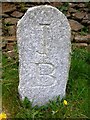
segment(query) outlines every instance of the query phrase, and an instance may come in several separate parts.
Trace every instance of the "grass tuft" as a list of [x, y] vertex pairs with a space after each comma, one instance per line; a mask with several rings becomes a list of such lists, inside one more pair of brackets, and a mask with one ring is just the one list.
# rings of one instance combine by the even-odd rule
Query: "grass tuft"
[[[34, 118], [32, 119], [37, 118], [40, 120], [46, 118], [44, 119], [53, 118], [62, 118], [60, 119], [67, 118], [83, 118], [87, 119], [88, 117], [88, 101], [89, 103], [88, 96], [88, 89], [89, 87], [88, 82], [90, 79], [90, 73], [89, 75], [90, 67], [90, 53], [88, 53], [87, 49], [84, 49], [76, 48], [72, 50], [71, 67], [70, 66], [69, 79], [67, 85], [66, 93], [66, 97], [60, 101], [60, 99], [58, 96], [56, 100], [50, 101], [47, 104], [40, 107], [37, 106], [33, 107], [31, 102], [29, 102], [27, 98], [22, 102], [20, 101], [18, 93], [18, 86], [19, 82], [18, 71], [18, 55], [16, 54], [17, 57], [13, 58], [12, 56], [11, 58], [5, 54], [3, 54], [2, 58], [3, 70], [2, 79], [3, 77], [2, 84], [2, 91], [3, 105], [4, 111], [8, 110], [7, 114], [8, 118], [12, 118], [16, 119], [17, 118], [27, 119]], [[64, 100], [68, 101], [67, 102], [67, 105], [64, 104]]]

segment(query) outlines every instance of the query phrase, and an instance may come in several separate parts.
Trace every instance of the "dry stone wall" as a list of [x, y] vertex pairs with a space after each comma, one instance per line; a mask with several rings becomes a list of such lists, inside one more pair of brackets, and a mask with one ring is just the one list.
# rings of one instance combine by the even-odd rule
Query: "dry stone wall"
[[16, 43], [16, 29], [17, 21], [23, 16], [27, 9], [33, 6], [44, 4], [48, 4], [58, 8], [61, 11], [66, 15], [69, 21], [72, 31], [72, 35], [71, 39], [72, 45], [79, 47], [89, 47], [90, 45], [90, 33], [89, 35], [90, 27], [90, 16], [89, 9], [90, 3], [86, 2], [78, 3], [65, 3], [61, 2], [43, 3], [25, 3], [16, 3], [10, 2], [12, 3], [7, 3], [3, 2], [2, 5], [2, 11], [0, 17], [1, 18], [0, 20], [2, 23], [2, 33], [1, 37], [2, 41], [2, 45], [3, 51], [9, 51], [11, 54], [13, 50], [13, 47]]

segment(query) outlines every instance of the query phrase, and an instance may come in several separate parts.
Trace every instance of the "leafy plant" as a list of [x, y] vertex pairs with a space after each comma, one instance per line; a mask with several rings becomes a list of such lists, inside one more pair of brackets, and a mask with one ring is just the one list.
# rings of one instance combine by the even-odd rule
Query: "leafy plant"
[[27, 97], [26, 96], [23, 102], [22, 101], [23, 107], [27, 109], [27, 108], [31, 108], [32, 107], [32, 103], [29, 101]]
[[64, 3], [64, 5], [57, 7], [59, 10], [65, 14], [66, 14], [67, 11], [69, 6], [68, 2]]
[[89, 33], [88, 27], [84, 26], [81, 30], [80, 33], [81, 35], [85, 35]]
[[24, 4], [23, 2], [19, 4], [19, 10], [23, 12], [27, 11], [26, 10], [26, 7], [25, 2]]

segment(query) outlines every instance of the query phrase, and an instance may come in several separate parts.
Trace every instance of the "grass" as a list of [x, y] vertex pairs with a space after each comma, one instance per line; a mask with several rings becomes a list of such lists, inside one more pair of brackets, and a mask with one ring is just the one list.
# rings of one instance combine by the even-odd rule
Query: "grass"
[[[88, 111], [88, 89], [89, 87], [88, 82], [90, 79], [90, 74], [87, 72], [90, 71], [90, 53], [88, 53], [87, 49], [74, 48], [72, 52], [71, 66], [69, 75], [69, 79], [67, 84], [66, 97], [61, 101], [60, 100], [58, 96], [57, 99], [53, 101], [48, 101], [50, 102], [45, 105], [40, 107], [36, 106], [32, 108], [32, 103], [29, 102], [27, 98], [22, 102], [20, 101], [18, 93], [18, 86], [19, 82], [18, 71], [18, 56], [17, 51], [15, 56], [9, 57], [5, 54], [3, 54], [2, 59], [3, 70], [2, 79], [3, 77], [2, 84], [2, 96], [3, 102], [2, 102], [4, 110], [8, 112], [6, 113], [8, 117], [9, 118], [13, 118], [16, 120], [16, 118], [21, 118], [27, 120], [25, 119], [32, 118], [37, 118], [40, 120], [46, 118], [46, 119], [51, 118], [83, 118], [87, 119], [89, 114]], [[64, 99], [67, 100], [68, 104], [66, 105], [62, 104]], [[16, 51], [16, 48], [15, 49]]]

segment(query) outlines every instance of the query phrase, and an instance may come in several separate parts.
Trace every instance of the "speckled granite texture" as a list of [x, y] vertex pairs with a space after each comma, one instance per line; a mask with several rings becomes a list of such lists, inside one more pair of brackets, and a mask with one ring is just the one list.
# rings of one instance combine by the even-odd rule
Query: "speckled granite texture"
[[33, 101], [33, 106], [36, 105], [40, 106], [55, 98], [56, 96], [60, 96], [61, 99], [65, 96], [66, 86], [67, 83], [69, 70], [70, 62], [71, 43], [70, 41], [71, 31], [70, 26], [67, 19], [65, 15], [57, 9], [51, 6], [47, 5], [43, 5], [41, 6], [36, 6], [28, 9], [24, 16], [18, 21], [17, 30], [17, 38], [19, 54], [19, 83], [18, 90], [22, 100], [26, 97], [31, 101]]

